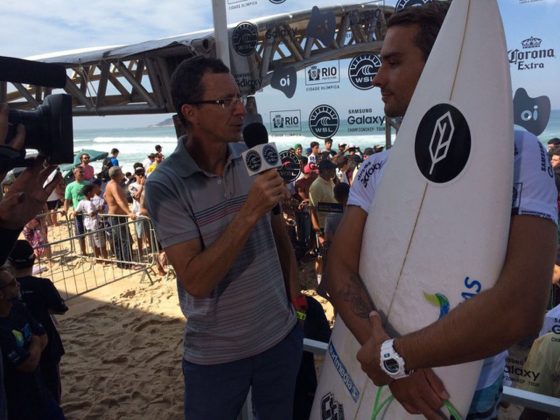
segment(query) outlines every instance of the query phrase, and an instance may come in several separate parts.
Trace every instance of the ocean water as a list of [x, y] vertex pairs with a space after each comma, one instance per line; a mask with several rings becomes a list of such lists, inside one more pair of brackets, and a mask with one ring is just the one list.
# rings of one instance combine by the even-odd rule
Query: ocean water
[[[167, 156], [171, 154], [177, 145], [174, 127], [147, 127], [145, 128], [99, 129], [74, 130], [74, 147], [76, 151], [82, 149], [91, 149], [109, 152], [114, 147], [120, 150], [119, 162], [125, 172], [131, 171], [134, 163], [143, 161], [149, 153], [155, 152], [155, 145], [160, 144], [163, 149], [163, 154]], [[385, 145], [384, 126], [374, 126], [364, 127], [367, 131], [357, 135], [349, 132], [349, 128], [344, 121], [338, 131], [333, 137], [334, 141], [333, 149], [336, 149], [339, 143], [354, 144], [362, 149], [376, 145]], [[311, 133], [306, 122], [302, 122], [302, 132], [292, 135], [283, 135], [269, 134], [269, 142], [275, 142], [279, 151], [286, 150], [298, 143], [302, 144], [304, 148], [308, 147], [311, 141], [318, 141], [323, 147], [323, 140], [315, 138]], [[544, 145], [552, 137], [560, 137], [560, 110], [553, 110], [548, 124], [545, 131], [538, 137]], [[97, 161], [92, 164], [97, 171], [101, 168], [101, 162]], [[270, 124], [266, 125], [270, 133]]]

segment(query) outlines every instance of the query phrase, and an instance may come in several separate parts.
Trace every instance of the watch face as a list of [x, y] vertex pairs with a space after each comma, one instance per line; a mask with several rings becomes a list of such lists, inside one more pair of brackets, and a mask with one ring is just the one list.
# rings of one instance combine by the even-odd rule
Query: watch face
[[399, 370], [399, 366], [398, 362], [394, 359], [388, 359], [383, 361], [383, 364], [387, 372], [393, 373], [393, 374], [398, 372]]

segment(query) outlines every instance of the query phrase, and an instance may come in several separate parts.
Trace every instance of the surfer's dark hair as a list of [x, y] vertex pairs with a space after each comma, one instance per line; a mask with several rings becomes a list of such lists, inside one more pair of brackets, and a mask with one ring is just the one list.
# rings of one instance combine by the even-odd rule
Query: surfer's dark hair
[[204, 93], [204, 89], [201, 80], [205, 73], [217, 74], [230, 73], [229, 68], [219, 59], [198, 56], [194, 58], [185, 60], [176, 68], [171, 77], [171, 94], [174, 106], [181, 121], [187, 128], [188, 124], [181, 112], [181, 107], [185, 104], [192, 104], [202, 100]]
[[415, 39], [416, 46], [422, 51], [426, 62], [434, 44], [447, 12], [449, 7], [449, 3], [441, 1], [433, 1], [421, 6], [414, 6], [408, 7], [392, 15], [387, 22], [387, 27], [398, 26], [408, 26], [417, 25], [419, 29], [418, 33]]

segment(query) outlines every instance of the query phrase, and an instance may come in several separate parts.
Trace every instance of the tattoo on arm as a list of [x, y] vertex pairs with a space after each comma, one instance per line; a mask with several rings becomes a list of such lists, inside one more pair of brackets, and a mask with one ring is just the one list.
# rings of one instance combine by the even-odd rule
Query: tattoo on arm
[[350, 283], [345, 288], [343, 292], [343, 300], [349, 302], [353, 313], [360, 318], [368, 319], [370, 311], [375, 310], [375, 307], [365, 287], [361, 278], [358, 274], [352, 274], [350, 278]]

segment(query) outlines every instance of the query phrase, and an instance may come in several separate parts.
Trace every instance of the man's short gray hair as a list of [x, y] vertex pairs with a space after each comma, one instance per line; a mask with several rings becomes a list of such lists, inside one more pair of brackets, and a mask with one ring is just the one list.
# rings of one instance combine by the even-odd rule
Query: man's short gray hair
[[112, 166], [114, 167], [109, 168], [108, 173], [110, 178], [112, 179], [118, 176], [122, 172], [121, 168], [117, 166]]

